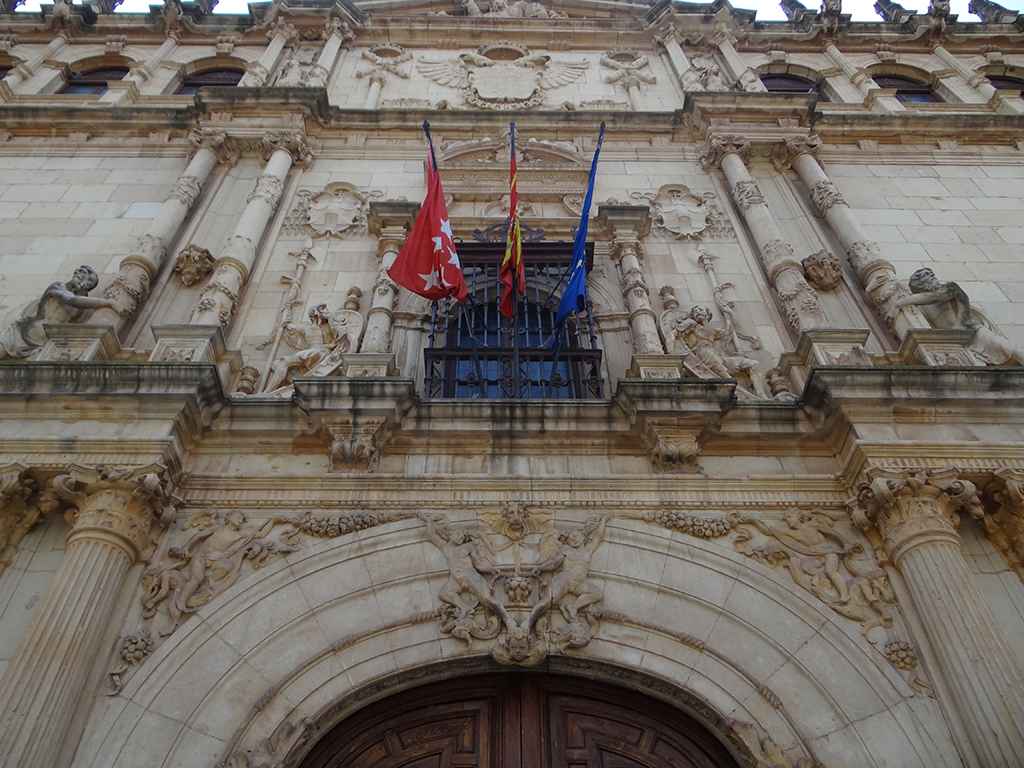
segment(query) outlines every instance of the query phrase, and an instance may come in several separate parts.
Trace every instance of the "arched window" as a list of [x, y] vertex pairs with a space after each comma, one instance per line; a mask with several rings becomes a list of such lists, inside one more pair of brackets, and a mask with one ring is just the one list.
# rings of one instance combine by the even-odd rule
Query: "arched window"
[[998, 90], [1024, 91], [1024, 79], [1005, 75], [988, 75], [987, 78], [994, 88]]
[[873, 78], [880, 88], [896, 90], [896, 98], [902, 103], [936, 103], [941, 101], [929, 84], [903, 76], [891, 75], [874, 75]]
[[792, 93], [796, 94], [815, 93], [818, 89], [817, 84], [810, 79], [791, 74], [764, 74], [759, 78], [769, 92], [778, 93]]
[[441, 302], [434, 304], [432, 327], [425, 352], [425, 394], [426, 398], [507, 399], [594, 399], [602, 397], [601, 350], [597, 347], [596, 329], [585, 314], [568, 318], [556, 351], [551, 344], [555, 317], [571, 255], [572, 244], [537, 242], [524, 245], [527, 291], [518, 303], [515, 324], [498, 313], [498, 262], [505, 244], [459, 243], [459, 254], [473, 299], [464, 306], [446, 306]]
[[194, 73], [185, 77], [176, 92], [179, 95], [194, 95], [201, 87], [236, 87], [244, 74], [242, 70], [231, 68], [217, 68]]
[[69, 75], [66, 83], [59, 93], [80, 95], [87, 94], [100, 95], [108, 91], [108, 82], [121, 80], [130, 72], [127, 67], [114, 66], [94, 69], [82, 72], [74, 72]]

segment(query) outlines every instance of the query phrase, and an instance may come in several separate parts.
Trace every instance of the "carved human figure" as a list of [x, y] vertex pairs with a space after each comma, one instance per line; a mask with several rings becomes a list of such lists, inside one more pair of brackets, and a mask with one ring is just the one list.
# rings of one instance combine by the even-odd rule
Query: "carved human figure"
[[582, 611], [603, 599], [601, 594], [587, 588], [587, 580], [593, 555], [603, 541], [608, 518], [604, 516], [590, 518], [582, 531], [574, 530], [557, 534], [559, 545], [557, 552], [547, 558], [536, 566], [537, 571], [554, 570], [546, 596], [532, 609], [527, 626], [532, 627], [540, 616], [553, 606], [557, 606], [568, 624], [570, 637], [586, 630], [580, 624]]
[[76, 323], [82, 320], [86, 311], [101, 308], [113, 308], [114, 304], [110, 299], [87, 296], [98, 283], [98, 275], [92, 267], [83, 264], [75, 270], [71, 279], [65, 282], [58, 281], [50, 284], [39, 299], [25, 307], [17, 318], [0, 333], [0, 358], [27, 358], [46, 343], [45, 324]]
[[996, 332], [976, 310], [972, 310], [970, 299], [964, 290], [955, 282], [941, 282], [930, 268], [922, 268], [915, 271], [909, 279], [910, 294], [897, 299], [895, 303], [897, 307], [912, 305], [918, 306], [933, 328], [949, 330], [971, 330], [975, 332], [970, 349], [989, 364], [1024, 363], [1024, 352], [1014, 347], [1007, 339]]
[[724, 352], [721, 347], [729, 335], [725, 330], [711, 326], [712, 312], [706, 307], [695, 305], [687, 315], [677, 318], [672, 327], [672, 338], [668, 341], [672, 354], [681, 354], [684, 358], [684, 365], [689, 362], [685, 359], [691, 354], [699, 364], [698, 369], [706, 370], [710, 375], [721, 378], [734, 378], [738, 375], [749, 375], [759, 393], [764, 389], [756, 372], [758, 361], [741, 355]]
[[309, 320], [321, 333], [321, 343], [313, 344], [294, 353], [279, 357], [272, 365], [265, 392], [284, 393], [295, 376], [329, 376], [341, 363], [343, 354], [355, 348], [361, 326], [361, 317], [358, 312], [343, 310], [330, 314], [327, 304], [319, 304], [309, 311]]

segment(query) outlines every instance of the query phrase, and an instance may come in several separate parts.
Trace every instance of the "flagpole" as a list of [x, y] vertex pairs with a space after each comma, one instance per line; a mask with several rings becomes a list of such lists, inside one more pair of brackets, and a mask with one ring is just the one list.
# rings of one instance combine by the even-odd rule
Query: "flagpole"
[[[513, 352], [513, 398], [518, 399], [520, 387], [518, 316], [519, 312], [519, 301], [518, 297], [519, 285], [519, 271], [517, 265], [513, 262], [512, 287], [512, 330]], [[516, 200], [512, 200], [510, 209], [509, 230], [506, 236], [506, 244], [513, 235], [512, 229], [515, 225], [515, 219], [518, 213]], [[510, 162], [514, 161], [514, 154], [516, 150], [516, 124], [513, 120], [510, 125]], [[518, 246], [521, 259], [521, 242]]]

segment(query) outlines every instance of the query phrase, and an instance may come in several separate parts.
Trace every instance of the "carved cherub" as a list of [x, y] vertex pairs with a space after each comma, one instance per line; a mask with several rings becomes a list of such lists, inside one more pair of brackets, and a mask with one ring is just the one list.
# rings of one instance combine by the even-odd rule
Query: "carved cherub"
[[45, 323], [79, 323], [87, 310], [115, 307], [110, 299], [87, 296], [98, 285], [98, 275], [92, 267], [83, 264], [75, 270], [71, 279], [66, 282], [58, 281], [50, 284], [39, 299], [23, 309], [20, 316], [0, 333], [0, 358], [27, 358], [46, 343]]
[[[341, 365], [343, 355], [355, 348], [362, 325], [362, 317], [358, 312], [345, 309], [330, 314], [327, 304], [319, 304], [309, 311], [309, 320], [321, 333], [321, 342], [304, 348], [294, 353], [279, 358], [274, 362], [264, 391], [275, 394], [289, 394], [291, 381], [296, 376], [308, 375], [317, 377], [328, 376]], [[300, 327], [286, 327], [286, 336], [290, 330], [292, 335], [298, 338], [300, 343], [309, 343]]]
[[909, 279], [910, 295], [899, 297], [894, 304], [898, 307], [919, 306], [933, 328], [949, 330], [971, 330], [975, 332], [970, 349], [987, 362], [993, 364], [1024, 363], [1024, 352], [1016, 348], [1004, 337], [999, 334], [971, 305], [970, 299], [964, 290], [955, 282], [942, 283], [930, 268], [922, 268], [915, 271]]

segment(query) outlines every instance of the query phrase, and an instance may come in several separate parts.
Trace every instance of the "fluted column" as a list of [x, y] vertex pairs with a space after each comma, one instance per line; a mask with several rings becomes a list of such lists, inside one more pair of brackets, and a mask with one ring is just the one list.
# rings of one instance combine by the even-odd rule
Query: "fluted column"
[[698, 72], [692, 65], [682, 48], [677, 30], [670, 24], [656, 33], [655, 38], [664, 48], [668, 57], [671, 67], [684, 91], [705, 91]]
[[898, 308], [895, 302], [909, 290], [897, 280], [894, 266], [882, 257], [879, 244], [868, 237], [851, 209], [835, 185], [829, 178], [814, 155], [821, 143], [816, 136], [788, 139], [784, 144], [782, 160], [778, 165], [790, 164], [810, 192], [812, 202], [820, 215], [824, 217], [839, 239], [861, 284], [880, 315], [890, 326], [901, 340], [910, 329], [931, 327], [920, 311], [914, 306]]
[[925, 472], [870, 470], [868, 482], [860, 486], [853, 516], [857, 523], [881, 540], [886, 553], [903, 577], [912, 602], [938, 660], [938, 672], [948, 684], [953, 700], [943, 703], [963, 725], [974, 753], [971, 765], [986, 768], [1008, 768], [1024, 765], [1024, 677], [1017, 661], [1001, 637], [986, 600], [976, 586], [961, 549], [957, 528], [961, 512], [980, 519], [984, 513], [974, 484], [959, 478], [955, 470]]
[[641, 260], [642, 251], [641, 240], [650, 229], [650, 217], [648, 208], [643, 206], [601, 205], [597, 216], [611, 236], [610, 243], [610, 257], [617, 263], [623, 297], [627, 308], [635, 355], [665, 354], [658, 332], [657, 317], [651, 305], [649, 289], [644, 278]]
[[257, 61], [250, 63], [245, 74], [239, 82], [239, 87], [260, 87], [268, 84], [271, 75], [277, 67], [286, 46], [297, 37], [297, 31], [295, 27], [279, 18], [274, 25], [268, 32], [269, 42]]
[[311, 151], [303, 135], [298, 133], [274, 133], [265, 137], [263, 143], [264, 152], [267, 162], [232, 233], [218, 259], [190, 319], [191, 325], [219, 325], [226, 328], [230, 323], [243, 287], [254, 264], [257, 246], [280, 201], [286, 177], [294, 163], [307, 163], [312, 157]]
[[118, 274], [104, 292], [105, 297], [114, 301], [115, 308], [96, 310], [89, 319], [89, 324], [114, 326], [120, 333], [126, 329], [148, 297], [152, 281], [156, 277], [179, 230], [189, 213], [218, 161], [233, 163], [237, 158], [237, 153], [223, 132], [194, 130], [190, 137], [196, 149], [190, 161], [147, 230], [137, 241], [132, 253], [120, 262]]
[[62, 562], [34, 616], [33, 621], [0, 682], [0, 767], [5, 768], [54, 768], [95, 662], [104, 657], [102, 645], [127, 571], [149, 545], [150, 530], [158, 512], [169, 499], [160, 477], [164, 469], [156, 464], [133, 470], [98, 469], [73, 466], [68, 473], [53, 478], [52, 490], [70, 505], [73, 523]]
[[783, 238], [780, 228], [772, 215], [756, 182], [748, 172], [743, 156], [748, 150], [748, 143], [740, 137], [710, 136], [702, 160], [707, 169], [719, 164], [725, 176], [733, 198], [740, 210], [757, 246], [768, 281], [775, 291], [786, 320], [797, 333], [823, 327], [828, 323], [816, 292], [806, 281], [801, 263], [796, 257], [793, 245]]
[[66, 45], [68, 41], [68, 36], [66, 32], [59, 32], [48, 44], [44, 50], [29, 60], [20, 63], [3, 78], [4, 83], [13, 91], [20, 85], [29, 80], [45, 62], [54, 58]]

